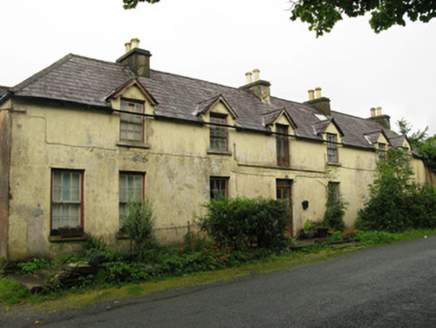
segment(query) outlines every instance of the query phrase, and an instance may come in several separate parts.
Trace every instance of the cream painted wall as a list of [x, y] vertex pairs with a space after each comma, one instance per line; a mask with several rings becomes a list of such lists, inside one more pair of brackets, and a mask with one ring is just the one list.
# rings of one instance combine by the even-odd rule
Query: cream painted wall
[[[209, 176], [229, 177], [229, 196], [276, 198], [276, 179], [292, 179], [294, 233], [298, 232], [307, 220], [321, 220], [325, 212], [326, 190], [329, 181], [340, 182], [341, 194], [349, 204], [345, 218], [346, 224], [351, 225], [368, 196], [368, 184], [373, 182], [373, 173], [378, 158], [376, 152], [338, 146], [340, 166], [326, 166], [326, 143], [290, 138], [290, 168], [281, 168], [276, 165], [276, 146], [275, 135], [228, 129], [230, 155], [209, 153], [209, 126], [145, 118], [145, 144], [143, 148], [119, 144], [119, 114], [68, 107], [45, 106], [15, 101], [14, 107], [25, 112], [12, 114], [12, 146], [10, 175], [9, 258], [16, 259], [40, 255], [54, 256], [79, 248], [81, 243], [49, 243], [50, 223], [51, 172], [53, 168], [82, 170], [84, 174], [84, 228], [87, 233], [106, 236], [112, 245], [124, 245], [114, 237], [119, 228], [118, 208], [119, 202], [118, 184], [120, 171], [144, 172], [145, 176], [145, 196], [153, 203], [156, 219], [158, 239], [173, 242], [180, 241], [187, 230], [188, 221], [192, 224], [196, 217], [204, 214], [204, 208], [200, 205], [209, 200]], [[152, 114], [155, 110], [137, 88], [133, 87], [124, 93], [122, 97], [145, 100], [146, 113]], [[418, 181], [425, 181], [422, 163], [417, 159], [412, 162]], [[228, 124], [233, 125], [234, 121], [227, 109], [221, 102], [210, 111], [228, 114]], [[301, 203], [305, 200], [309, 201], [309, 208], [303, 211]], [[331, 124], [326, 132], [337, 133], [336, 128]], [[112, 101], [115, 109], [119, 108], [119, 98]], [[210, 116], [207, 112], [202, 117], [207, 122]]]

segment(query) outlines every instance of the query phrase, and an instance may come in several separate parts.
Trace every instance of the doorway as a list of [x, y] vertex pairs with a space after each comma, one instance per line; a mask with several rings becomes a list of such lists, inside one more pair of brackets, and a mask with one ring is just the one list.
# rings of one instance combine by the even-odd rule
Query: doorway
[[284, 200], [285, 200], [289, 203], [290, 217], [290, 222], [287, 226], [287, 230], [285, 234], [288, 236], [292, 236], [293, 234], [293, 219], [292, 212], [293, 214], [292, 208], [293, 210], [292, 201], [292, 180], [284, 179], [277, 179], [276, 182], [276, 195], [277, 199]]

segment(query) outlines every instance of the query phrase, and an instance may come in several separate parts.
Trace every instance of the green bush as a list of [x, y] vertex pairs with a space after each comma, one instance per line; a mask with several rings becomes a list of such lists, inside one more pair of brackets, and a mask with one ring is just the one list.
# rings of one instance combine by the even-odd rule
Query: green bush
[[124, 227], [127, 234], [131, 239], [133, 243], [135, 252], [141, 257], [143, 252], [148, 249], [152, 248], [155, 243], [154, 230], [154, 225], [155, 221], [153, 213], [152, 205], [148, 200], [143, 202], [128, 202], [128, 214], [124, 222]]
[[375, 179], [374, 185], [370, 186], [370, 199], [359, 213], [356, 222], [356, 228], [360, 230], [372, 230], [393, 232], [397, 232], [412, 228], [436, 228], [436, 191], [431, 185], [424, 185], [410, 184], [411, 178], [413, 172], [408, 168], [408, 160], [406, 154], [400, 149], [390, 149], [388, 152], [388, 160], [378, 164]]
[[395, 234], [382, 231], [367, 231], [365, 232], [360, 232], [356, 233], [356, 236], [354, 240], [359, 242], [363, 245], [378, 245], [391, 243], [397, 240], [397, 235]]
[[328, 200], [326, 204], [326, 211], [324, 215], [323, 222], [328, 228], [339, 230], [344, 230], [345, 226], [343, 219], [345, 214], [346, 204], [343, 199], [340, 198], [336, 200], [332, 199]]
[[280, 200], [235, 198], [236, 199], [228, 199], [212, 200], [208, 203], [204, 205], [208, 210], [206, 215], [200, 219], [201, 230], [208, 231], [211, 237], [217, 242], [219, 246], [228, 246], [237, 251], [244, 250], [254, 246], [261, 248], [269, 248], [274, 249], [286, 247], [286, 239], [284, 235], [288, 223], [290, 219], [289, 207], [288, 203]]
[[33, 261], [25, 262], [18, 263], [18, 266], [24, 274], [33, 274], [36, 270], [45, 268], [49, 265], [49, 261], [48, 263], [44, 258], [34, 258]]

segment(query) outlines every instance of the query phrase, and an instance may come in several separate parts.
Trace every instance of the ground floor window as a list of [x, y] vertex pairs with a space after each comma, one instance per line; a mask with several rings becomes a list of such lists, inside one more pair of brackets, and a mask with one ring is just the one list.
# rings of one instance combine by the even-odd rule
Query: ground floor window
[[83, 171], [63, 170], [56, 169], [52, 171], [52, 186], [51, 209], [51, 229], [83, 227]]
[[336, 202], [340, 199], [340, 195], [339, 184], [338, 182], [329, 182], [328, 187], [328, 201], [331, 202]]
[[132, 202], [142, 202], [144, 198], [144, 174], [142, 173], [121, 172], [119, 176], [119, 212], [120, 228], [122, 228], [125, 219], [128, 214], [128, 209], [127, 205], [129, 201]]
[[210, 177], [210, 198], [213, 199], [217, 199], [228, 196], [228, 182], [229, 178], [227, 177]]

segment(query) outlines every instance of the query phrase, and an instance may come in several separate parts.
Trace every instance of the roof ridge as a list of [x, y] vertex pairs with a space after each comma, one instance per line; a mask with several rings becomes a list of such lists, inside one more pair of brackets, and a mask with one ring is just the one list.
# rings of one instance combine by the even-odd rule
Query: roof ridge
[[39, 71], [23, 81], [11, 88], [10, 91], [13, 93], [17, 92], [34, 82], [43, 77], [52, 71], [56, 68], [62, 65], [72, 58], [74, 55], [70, 53], [60, 59], [54, 63]]
[[73, 54], [69, 54], [72, 55], [74, 57], [84, 59], [93, 61], [107, 64], [111, 64], [116, 66], [125, 67], [130, 70], [130, 68], [126, 65], [119, 63], [106, 60], [102, 60], [94, 58], [81, 55]]

